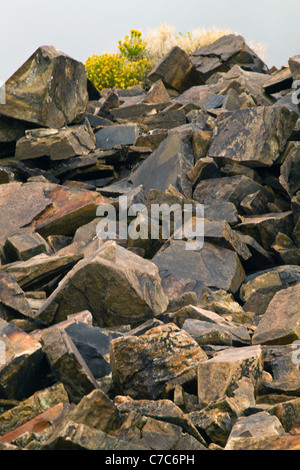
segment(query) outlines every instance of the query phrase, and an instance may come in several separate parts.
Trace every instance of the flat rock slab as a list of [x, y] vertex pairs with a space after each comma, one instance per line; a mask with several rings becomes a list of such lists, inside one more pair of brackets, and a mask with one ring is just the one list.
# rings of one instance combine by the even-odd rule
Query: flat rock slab
[[233, 293], [237, 292], [241, 284], [245, 278], [245, 273], [238, 256], [235, 252], [223, 247], [215, 245], [206, 241], [202, 249], [194, 251], [186, 251], [186, 242], [179, 240], [171, 243], [168, 247], [160, 251], [152, 260], [158, 267], [164, 290], [169, 297], [174, 297], [188, 291], [193, 291], [200, 295], [204, 287], [213, 287], [223, 289]]
[[194, 368], [202, 361], [206, 359], [206, 355], [203, 351], [187, 332], [179, 329], [175, 324], [170, 323], [165, 325], [155, 327], [139, 337], [131, 336], [116, 339], [111, 342], [110, 356], [113, 378], [114, 382], [123, 394], [127, 394], [136, 399], [156, 399], [163, 393], [166, 382], [179, 376], [186, 371]]
[[35, 339], [12, 324], [0, 319], [0, 336], [1, 344], [4, 344], [4, 351], [2, 348], [2, 360], [0, 366], [0, 395], [4, 398], [23, 399], [28, 397], [38, 389], [42, 387], [45, 382], [44, 375], [48, 371], [46, 366], [45, 359], [41, 344]]
[[44, 46], [37, 49], [33, 55], [6, 81], [6, 104], [0, 104], [0, 113], [5, 116], [38, 124], [42, 126], [58, 128], [73, 122], [78, 115], [84, 112], [88, 101], [87, 82], [86, 70], [84, 65], [51, 46]]
[[213, 157], [221, 157], [230, 159], [234, 161], [238, 161], [253, 167], [270, 166], [278, 160], [291, 133], [297, 121], [297, 114], [289, 111], [284, 107], [278, 107], [262, 106], [259, 107], [241, 110], [237, 110], [231, 113], [224, 113], [217, 118], [215, 134], [208, 152], [208, 156]]
[[3, 271], [12, 275], [15, 279], [21, 288], [25, 289], [32, 288], [32, 289], [42, 285], [52, 278], [70, 270], [77, 262], [83, 258], [83, 254], [67, 254], [63, 255], [60, 253], [50, 256], [45, 254], [37, 255], [25, 261], [19, 261], [9, 264], [7, 264], [1, 267]]
[[68, 188], [68, 187], [56, 185], [52, 190], [47, 193], [47, 198], [51, 205], [41, 214], [37, 216], [31, 225], [34, 229], [44, 237], [52, 235], [56, 235], [73, 236], [77, 228], [89, 222], [95, 218], [98, 205], [111, 202], [111, 201], [101, 196], [96, 191], [92, 191]]
[[126, 125], [117, 125], [106, 127], [101, 129], [95, 133], [96, 143], [96, 147], [105, 150], [112, 149], [118, 145], [133, 145], [139, 133], [138, 126], [134, 124], [130, 124]]
[[151, 189], [157, 189], [163, 191], [167, 190], [171, 184], [186, 197], [191, 197], [191, 183], [186, 174], [193, 166], [194, 162], [194, 158], [191, 146], [183, 142], [178, 135], [174, 134], [165, 139], [161, 144], [138, 168], [137, 170], [132, 173], [130, 178], [135, 186], [143, 185], [146, 194]]
[[96, 148], [96, 143], [94, 134], [87, 120], [84, 124], [70, 127], [64, 127], [60, 129], [36, 129], [26, 131], [24, 137], [18, 140], [16, 146], [15, 159], [22, 161], [23, 160], [32, 159], [47, 156], [53, 161], [67, 159], [79, 155], [86, 155]]
[[32, 222], [34, 218], [41, 214], [47, 207], [51, 206], [51, 201], [46, 197], [45, 192], [46, 189], [52, 189], [56, 186], [51, 184], [31, 183], [25, 183], [25, 184], [14, 182], [8, 184], [0, 185], [0, 244], [4, 244], [8, 236], [27, 231], [34, 231], [23, 228]]
[[109, 241], [89, 257], [78, 263], [63, 279], [58, 287], [50, 296], [38, 315], [39, 319], [48, 323], [62, 321], [70, 314], [85, 310], [90, 310], [93, 316], [95, 324], [99, 326], [115, 326], [141, 323], [146, 320], [162, 312], [167, 308], [168, 301], [162, 289], [157, 267], [152, 263], [115, 244], [115, 242]]
[[270, 302], [267, 309], [259, 323], [252, 338], [253, 344], [289, 344], [300, 338], [300, 327], [299, 323], [300, 307], [300, 284], [295, 284], [297, 285], [283, 289], [276, 293]]
[[28, 317], [33, 317], [33, 313], [29, 303], [25, 296], [23, 291], [16, 281], [13, 275], [0, 270], [0, 318], [4, 319], [9, 320], [15, 316]]
[[262, 351], [260, 346], [247, 346], [239, 348], [228, 348], [216, 354], [213, 358], [203, 362], [198, 367], [198, 397], [199, 403], [206, 405], [215, 400], [222, 397], [229, 396], [233, 391], [236, 385], [236, 381], [244, 377], [250, 378], [254, 385], [261, 376], [263, 368], [263, 360]]
[[246, 328], [242, 326], [239, 327], [226, 321], [220, 316], [221, 320], [214, 322], [195, 319], [186, 319], [182, 327], [182, 329], [188, 332], [200, 346], [211, 344], [229, 346], [238, 346], [250, 344], [251, 340], [248, 332]]

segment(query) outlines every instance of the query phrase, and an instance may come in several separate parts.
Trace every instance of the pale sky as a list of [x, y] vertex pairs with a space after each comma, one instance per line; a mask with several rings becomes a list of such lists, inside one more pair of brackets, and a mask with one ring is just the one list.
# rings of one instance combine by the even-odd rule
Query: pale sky
[[209, 28], [213, 26], [228, 29], [240, 34], [249, 42], [262, 43], [267, 46], [266, 62], [269, 67], [273, 65], [279, 67], [287, 63], [289, 57], [300, 53], [300, 0], [227, 0], [153, 0], [149, 1], [139, 0], [24, 0], [0, 0], [0, 80], [5, 82], [40, 45], [52, 45], [83, 63], [89, 55], [117, 51], [117, 42], [133, 29], [141, 30], [144, 34], [150, 29], [158, 27], [161, 22], [175, 26], [178, 32], [185, 33], [199, 27]]

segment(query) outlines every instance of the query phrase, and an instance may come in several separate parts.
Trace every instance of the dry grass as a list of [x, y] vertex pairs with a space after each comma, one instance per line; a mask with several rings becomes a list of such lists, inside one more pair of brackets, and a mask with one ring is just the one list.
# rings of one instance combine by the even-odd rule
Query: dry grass
[[[171, 48], [176, 45], [183, 49], [186, 53], [190, 54], [200, 47], [210, 44], [219, 38], [225, 35], [232, 34], [232, 31], [227, 29], [218, 29], [214, 27], [210, 29], [201, 28], [197, 28], [185, 34], [178, 33], [175, 27], [162, 22], [159, 27], [148, 31], [144, 38], [147, 44], [148, 58], [155, 65]], [[249, 45], [263, 61], [265, 57], [266, 46], [262, 44], [256, 44], [252, 42]]]

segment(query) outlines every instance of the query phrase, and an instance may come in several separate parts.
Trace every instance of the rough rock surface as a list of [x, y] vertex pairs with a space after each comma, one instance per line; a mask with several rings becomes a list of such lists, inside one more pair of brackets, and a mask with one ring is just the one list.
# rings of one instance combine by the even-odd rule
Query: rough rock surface
[[6, 81], [6, 104], [0, 104], [0, 450], [87, 450], [172, 452], [195, 452], [199, 450], [300, 450], [300, 331], [299, 327], [300, 245], [300, 106], [293, 102], [295, 81], [300, 78], [300, 55], [292, 56], [282, 68], [268, 68], [241, 36], [230, 34], [189, 54], [175, 46], [151, 70], [144, 84], [124, 90], [115, 88], [98, 91], [88, 79], [83, 64], [50, 46], [41, 47]]

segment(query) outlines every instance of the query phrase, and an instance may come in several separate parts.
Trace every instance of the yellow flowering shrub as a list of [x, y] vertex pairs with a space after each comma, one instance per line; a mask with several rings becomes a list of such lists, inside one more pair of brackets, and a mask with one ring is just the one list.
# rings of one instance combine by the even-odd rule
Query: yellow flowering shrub
[[120, 53], [114, 54], [93, 55], [87, 59], [85, 65], [88, 77], [99, 91], [105, 88], [114, 88], [125, 89], [138, 84], [142, 84], [145, 76], [151, 65], [146, 56], [146, 45], [142, 39], [142, 33], [132, 29], [130, 37], [126, 36], [123, 42], [119, 40], [119, 49]]
[[142, 37], [142, 33], [136, 30], [130, 30], [130, 36], [126, 35], [123, 41], [118, 41], [118, 48], [123, 57], [133, 61], [142, 59], [146, 58], [147, 52], [147, 44]]

